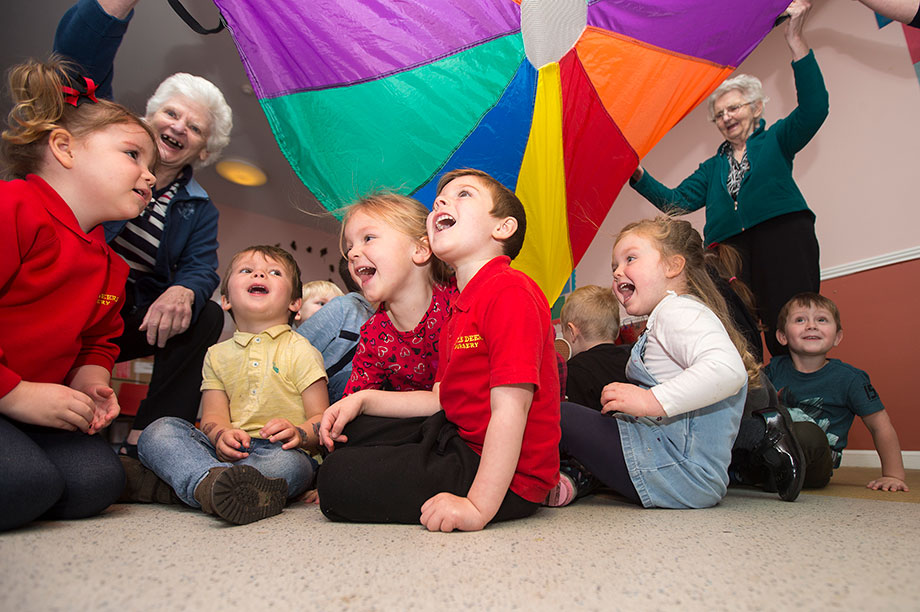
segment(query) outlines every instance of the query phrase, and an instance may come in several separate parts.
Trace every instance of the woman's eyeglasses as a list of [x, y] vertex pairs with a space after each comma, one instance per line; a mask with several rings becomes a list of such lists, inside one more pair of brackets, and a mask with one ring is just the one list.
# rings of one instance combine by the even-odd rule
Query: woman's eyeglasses
[[715, 122], [722, 120], [727, 119], [728, 116], [734, 116], [740, 109], [753, 103], [754, 102], [746, 102], [744, 103], [732, 105], [714, 114], [712, 121]]

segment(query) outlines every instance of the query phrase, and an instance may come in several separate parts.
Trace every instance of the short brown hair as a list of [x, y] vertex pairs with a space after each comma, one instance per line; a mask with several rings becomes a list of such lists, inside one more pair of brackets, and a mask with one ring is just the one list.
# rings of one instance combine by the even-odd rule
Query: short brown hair
[[150, 126], [124, 106], [104, 99], [74, 106], [65, 102], [62, 86], [75, 87], [77, 70], [76, 65], [57, 56], [44, 63], [32, 59], [9, 70], [8, 77], [13, 106], [8, 116], [7, 127], [2, 133], [2, 155], [7, 174], [15, 178], [22, 178], [39, 170], [44, 159], [44, 148], [52, 131], [60, 128], [79, 138], [112, 125], [127, 124], [138, 126], [147, 133], [153, 146], [153, 158], [150, 169], [155, 168], [159, 160], [156, 136]]
[[794, 296], [784, 304], [778, 315], [776, 329], [785, 333], [785, 325], [791, 310], [796, 306], [820, 308], [829, 311], [833, 316], [838, 332], [842, 329], [839, 311], [835, 303], [828, 298], [819, 294], [812, 292], [803, 292]]
[[[282, 265], [288, 273], [291, 279], [291, 302], [301, 298], [302, 291], [301, 272], [298, 263], [290, 253], [281, 247], [265, 245], [254, 245], [238, 251], [229, 262], [220, 286], [220, 292], [222, 296], [227, 297], [229, 280], [233, 267], [240, 257], [247, 253], [257, 253], [268, 259], [272, 259]], [[289, 318], [289, 324], [292, 324], [297, 313], [292, 311]], [[230, 313], [233, 319], [233, 313], [231, 308]]]
[[479, 178], [485, 183], [492, 197], [493, 205], [489, 214], [498, 219], [512, 217], [517, 220], [518, 229], [513, 235], [503, 241], [503, 253], [513, 260], [521, 252], [526, 232], [526, 216], [524, 207], [519, 198], [509, 189], [486, 172], [474, 169], [465, 168], [453, 170], [443, 175], [438, 182], [437, 193], [439, 194], [446, 185], [457, 178], [465, 176], [473, 176]]
[[619, 309], [619, 304], [612, 290], [595, 285], [587, 285], [577, 289], [568, 295], [560, 313], [560, 317], [563, 327], [571, 322], [583, 333], [588, 340], [605, 340], [611, 342], [615, 341], [619, 333], [620, 322]]

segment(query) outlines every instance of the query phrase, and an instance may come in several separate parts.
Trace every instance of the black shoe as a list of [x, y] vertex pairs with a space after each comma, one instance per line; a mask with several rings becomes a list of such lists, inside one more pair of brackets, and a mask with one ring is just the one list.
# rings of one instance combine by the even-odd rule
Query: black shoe
[[772, 409], [763, 409], [753, 413], [764, 419], [766, 428], [764, 439], [753, 452], [754, 461], [764, 466], [768, 472], [766, 481], [763, 486], [765, 490], [777, 492], [783, 501], [793, 501], [797, 498], [803, 486], [805, 475], [805, 460], [803, 452], [791, 429], [791, 420], [784, 411]]

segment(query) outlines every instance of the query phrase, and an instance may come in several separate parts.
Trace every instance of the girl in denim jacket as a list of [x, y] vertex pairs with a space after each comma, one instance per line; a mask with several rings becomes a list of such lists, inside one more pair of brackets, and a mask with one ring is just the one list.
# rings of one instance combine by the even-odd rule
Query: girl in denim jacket
[[629, 315], [649, 317], [645, 331], [634, 346], [626, 372], [631, 383], [610, 383], [601, 394], [602, 413], [570, 403], [562, 404], [562, 465], [560, 482], [547, 498], [546, 505], [563, 506], [603, 484], [643, 507], [698, 508], [715, 505], [726, 493], [732, 445], [739, 426], [749, 381], [757, 380], [757, 365], [727, 314], [726, 305], [705, 270], [702, 236], [688, 222], [662, 216], [626, 225], [616, 239], [613, 252], [614, 293]]

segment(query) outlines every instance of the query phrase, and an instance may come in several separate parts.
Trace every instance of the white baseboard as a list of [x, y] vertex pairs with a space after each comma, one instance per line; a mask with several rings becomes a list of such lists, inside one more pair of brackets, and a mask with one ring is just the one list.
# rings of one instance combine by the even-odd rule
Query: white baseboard
[[821, 272], [821, 279], [822, 281], [876, 268], [884, 266], [920, 258], [920, 247], [913, 247], [861, 260], [823, 269]]
[[[875, 450], [844, 450], [841, 462], [841, 467], [870, 467], [881, 468], [879, 457]], [[905, 469], [920, 469], [920, 451], [901, 451]]]

